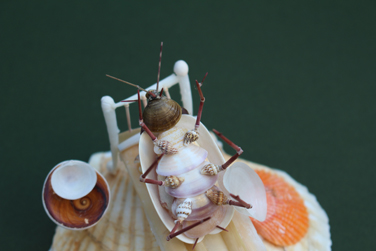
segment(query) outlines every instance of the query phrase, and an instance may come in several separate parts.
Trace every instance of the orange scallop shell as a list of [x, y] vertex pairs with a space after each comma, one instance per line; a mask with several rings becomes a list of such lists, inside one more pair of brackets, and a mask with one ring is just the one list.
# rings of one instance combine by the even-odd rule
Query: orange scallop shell
[[293, 245], [300, 241], [304, 237], [308, 230], [309, 225], [308, 212], [303, 200], [293, 186], [289, 185], [282, 177], [267, 171], [261, 170], [255, 170], [260, 177], [265, 186], [267, 199], [267, 215], [265, 221], [261, 222], [251, 218], [252, 221], [259, 235], [268, 241], [279, 246], [284, 246]]

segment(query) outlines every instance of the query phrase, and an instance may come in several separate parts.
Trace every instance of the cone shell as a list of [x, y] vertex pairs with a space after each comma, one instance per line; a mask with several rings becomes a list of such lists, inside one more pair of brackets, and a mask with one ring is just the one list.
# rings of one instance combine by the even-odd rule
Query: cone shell
[[175, 189], [181, 185], [184, 181], [185, 179], [181, 177], [173, 176], [169, 176], [167, 177], [166, 177], [164, 181], [165, 185], [165, 186], [169, 187], [173, 189]]
[[168, 141], [164, 140], [161, 140], [157, 142], [155, 146], [160, 150], [158, 152], [166, 154], [176, 154], [178, 151], [178, 149], [174, 148], [172, 144]]
[[192, 131], [189, 131], [185, 134], [184, 139], [184, 145], [187, 145], [191, 143], [196, 141], [199, 137], [199, 134], [194, 130], [190, 130]]
[[227, 199], [226, 195], [215, 186], [214, 186], [205, 192], [206, 196], [210, 199], [209, 200], [216, 205], [223, 205], [227, 204]]
[[[192, 211], [190, 215], [188, 216], [187, 220], [191, 221], [203, 219], [212, 215], [219, 207], [211, 202], [205, 194], [200, 194], [200, 195], [193, 197], [190, 198], [192, 203]], [[179, 205], [184, 202], [185, 198], [175, 198], [172, 204], [171, 209], [175, 216], [176, 216], [175, 212], [178, 205]]]
[[307, 209], [302, 198], [294, 188], [277, 175], [270, 172], [258, 170], [257, 172], [264, 184], [267, 196], [267, 213], [266, 220], [262, 222], [252, 219], [256, 229], [261, 236], [272, 243], [280, 246], [293, 245], [300, 241], [306, 234], [309, 226], [308, 213]]
[[146, 126], [153, 132], [163, 132], [175, 126], [179, 121], [182, 115], [182, 109], [179, 104], [174, 101], [163, 96], [159, 99], [154, 99], [149, 101], [143, 112], [143, 119]]
[[80, 230], [91, 227], [97, 223], [104, 215], [108, 207], [110, 194], [108, 185], [104, 178], [98, 173], [96, 173], [97, 177], [97, 182], [93, 190], [88, 194], [82, 198], [75, 200], [67, 200], [60, 197], [52, 190], [51, 179], [52, 174], [56, 168], [50, 172], [46, 179], [42, 194], [43, 204], [48, 215], [56, 224], [69, 229]]
[[192, 201], [188, 198], [186, 199], [185, 199], [183, 203], [179, 204], [177, 208], [176, 209], [176, 215], [179, 221], [181, 222], [187, 218], [192, 212]]
[[206, 175], [215, 175], [219, 173], [220, 172], [219, 167], [220, 166], [215, 165], [210, 163], [210, 164], [204, 166], [201, 170], [201, 174]]

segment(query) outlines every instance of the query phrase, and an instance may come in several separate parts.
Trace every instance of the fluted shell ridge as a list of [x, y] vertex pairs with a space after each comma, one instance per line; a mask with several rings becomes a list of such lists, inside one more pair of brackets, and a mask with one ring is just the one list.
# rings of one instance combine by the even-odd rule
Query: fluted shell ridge
[[162, 132], [167, 130], [175, 126], [179, 121], [182, 115], [182, 109], [179, 104], [172, 100], [165, 97], [162, 97], [159, 99], [150, 100], [145, 108], [143, 112], [143, 119], [146, 126], [153, 132]]

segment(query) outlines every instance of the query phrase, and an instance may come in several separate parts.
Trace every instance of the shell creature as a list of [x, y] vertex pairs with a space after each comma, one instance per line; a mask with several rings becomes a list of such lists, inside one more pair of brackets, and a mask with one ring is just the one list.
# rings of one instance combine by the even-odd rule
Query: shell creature
[[[168, 204], [165, 200], [159, 198], [172, 197], [167, 199], [172, 201], [172, 205], [166, 207], [169, 216], [167, 217], [160, 215], [170, 232], [169, 239], [180, 226], [185, 235], [177, 235], [179, 239], [188, 243], [200, 242], [204, 236], [210, 233], [217, 233], [228, 225], [234, 212], [231, 206], [221, 207], [226, 204], [242, 207], [249, 207], [247, 203], [243, 203], [232, 199], [225, 201], [228, 203], [218, 204], [214, 204], [206, 192], [212, 189], [225, 189], [223, 188], [216, 188], [215, 185], [218, 181], [219, 175], [206, 175], [202, 173], [202, 169], [209, 165], [222, 166], [221, 170], [225, 170], [236, 158], [239, 154], [235, 153], [235, 157], [226, 162], [223, 159], [223, 157], [213, 156], [213, 151], [216, 147], [205, 127], [201, 124], [195, 129], [201, 137], [194, 143], [187, 144], [186, 137], [190, 125], [198, 121], [189, 115], [182, 115], [177, 125], [161, 133], [156, 138], [152, 133], [148, 133], [148, 128], [144, 127], [145, 133], [141, 134], [139, 148], [141, 166], [144, 173], [139, 180], [149, 183], [147, 186], [155, 205], [163, 203]], [[178, 222], [173, 222], [179, 217], [174, 207], [180, 208], [188, 197], [192, 203], [192, 209], [185, 219], [180, 218]], [[158, 181], [158, 176], [162, 177], [173, 177], [184, 181], [178, 186], [171, 187], [167, 185], [165, 181]], [[162, 141], [167, 142], [178, 152], [170, 153], [166, 153], [160, 149], [159, 144], [153, 143]], [[199, 221], [211, 217], [212, 218], [190, 230], [183, 231]], [[165, 186], [165, 189], [156, 189], [154, 185]], [[202, 138], [204, 134], [206, 139], [206, 146]], [[157, 166], [155, 172], [148, 171]], [[215, 163], [211, 163], [212, 159], [216, 160]], [[216, 155], [220, 154], [216, 148]], [[160, 154], [158, 159], [156, 154]], [[153, 190], [158, 190], [157, 194]], [[167, 219], [172, 216], [171, 220]], [[144, 126], [141, 121], [141, 126]], [[263, 187], [262, 183], [259, 184]]]
[[[173, 220], [179, 219], [172, 228], [168, 223], [168, 219], [161, 217], [167, 228], [171, 230], [170, 235], [166, 236], [168, 241], [176, 236], [181, 240], [188, 243], [199, 243], [205, 235], [222, 231], [229, 223], [234, 213], [233, 208], [223, 205], [231, 205], [248, 209], [239, 212], [254, 216], [261, 221], [265, 220], [266, 212], [266, 206], [259, 207], [259, 203], [266, 205], [266, 198], [262, 182], [256, 183], [262, 188], [255, 191], [260, 191], [260, 195], [255, 197], [258, 199], [256, 210], [260, 211], [264, 208], [264, 213], [254, 215], [248, 211], [252, 206], [240, 198], [231, 194], [232, 190], [224, 187], [222, 180], [225, 175], [220, 176], [219, 172], [224, 171], [242, 154], [243, 150], [218, 132], [215, 133], [236, 150], [236, 154], [225, 162], [208, 132], [200, 121], [205, 100], [201, 88], [203, 82], [208, 74], [206, 74], [200, 84], [196, 79], [196, 84], [200, 97], [200, 104], [198, 114], [196, 119], [188, 115], [182, 115], [183, 109], [174, 101], [162, 95], [163, 87], [159, 93], [159, 77], [163, 42], [161, 46], [157, 83], [155, 90], [146, 91], [146, 98], [148, 102], [142, 113], [140, 93], [138, 89], [139, 124], [144, 132], [141, 136], [139, 147], [140, 161], [143, 172], [139, 179], [142, 182], [147, 183], [155, 208], [160, 204], [168, 205], [166, 209]], [[214, 204], [212, 199], [206, 200], [204, 204], [194, 202], [201, 199], [200, 195], [209, 196], [207, 192], [214, 188], [223, 194], [227, 193], [236, 200], [227, 200], [222, 204]], [[188, 199], [192, 206], [184, 219], [176, 214], [181, 211], [174, 211], [168, 203], [159, 198], [167, 198], [167, 202], [184, 198], [186, 201], [176, 207], [183, 208]], [[208, 156], [208, 149], [202, 143], [200, 134], [207, 134], [208, 146], [218, 153], [215, 158]], [[165, 190], [158, 189], [158, 195], [152, 194], [150, 185], [165, 186]], [[213, 166], [217, 171], [211, 173], [204, 171]], [[253, 172], [251, 176], [258, 178], [257, 174]], [[148, 150], [150, 146], [154, 146], [152, 151]], [[217, 181], [220, 188], [216, 187]], [[141, 87], [131, 84], [143, 90]], [[177, 231], [179, 227], [183, 228]]]
[[[197, 119], [189, 115], [181, 114], [178, 120], [157, 132], [151, 130], [146, 118], [142, 116], [140, 97], [136, 101], [134, 96], [128, 99], [139, 102], [140, 126], [144, 132], [140, 136], [137, 130], [119, 135], [115, 124], [112, 131], [108, 129], [111, 146], [112, 163], [108, 154], [96, 154], [100, 168], [111, 186], [112, 201], [107, 214], [95, 227], [73, 234], [68, 230], [58, 227], [52, 250], [171, 250], [175, 251], [196, 249], [203, 250], [330, 250], [331, 241], [326, 215], [312, 195], [302, 186], [283, 173], [238, 158], [242, 150], [218, 132], [219, 137], [235, 149], [236, 155], [229, 156], [222, 152], [218, 146], [219, 142], [214, 140], [204, 125], [200, 122], [204, 98], [201, 91], [201, 84], [196, 81], [201, 100]], [[287, 202], [274, 183], [268, 183], [265, 175], [258, 170], [267, 171], [282, 178], [283, 182], [288, 184], [295, 189], [300, 199], [291, 200], [304, 204], [307, 214], [303, 214], [301, 222], [285, 213], [295, 205]], [[146, 91], [148, 102], [163, 102], [162, 90], [158, 92], [159, 73], [155, 91]], [[282, 228], [271, 229], [277, 225], [285, 227], [287, 235], [296, 239], [285, 238]], [[110, 98], [102, 98], [111, 108]], [[181, 110], [177, 108], [171, 112], [176, 115]], [[113, 122], [105, 117], [107, 126]], [[303, 225], [301, 227], [289, 229], [296, 224]], [[141, 176], [138, 170], [140, 165], [143, 172]], [[182, 72], [173, 68], [178, 76]], [[117, 162], [118, 155], [123, 162]], [[252, 221], [257, 227], [258, 235]], [[261, 224], [266, 217], [265, 224]]]

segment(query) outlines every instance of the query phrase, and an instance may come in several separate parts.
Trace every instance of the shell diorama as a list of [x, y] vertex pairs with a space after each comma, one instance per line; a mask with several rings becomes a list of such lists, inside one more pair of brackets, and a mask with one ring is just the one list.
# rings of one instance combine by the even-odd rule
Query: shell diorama
[[[70, 235], [68, 230], [58, 229], [54, 239], [52, 250], [201, 250], [330, 250], [331, 243], [327, 216], [314, 197], [308, 190], [283, 172], [252, 163], [238, 158], [243, 152], [240, 147], [216, 130], [211, 134], [200, 120], [205, 100], [202, 89], [206, 74], [201, 82], [195, 81], [200, 98], [198, 113], [196, 117], [189, 115], [192, 111], [190, 87], [187, 89], [182, 82], [189, 86], [188, 67], [184, 61], [178, 61], [173, 68], [175, 73], [159, 82], [162, 52], [161, 44], [157, 83], [146, 89], [111, 76], [107, 76], [134, 86], [138, 88], [138, 93], [116, 104], [109, 96], [102, 97], [102, 107], [110, 139], [111, 151], [107, 153], [96, 153], [89, 163], [97, 169], [96, 178], [108, 182], [110, 188], [100, 195], [109, 195], [111, 190], [112, 205], [105, 216], [108, 200], [104, 203], [102, 198], [89, 197], [86, 190], [74, 196], [63, 199], [69, 201], [69, 206], [61, 206], [55, 202], [49, 204], [56, 205], [61, 210], [57, 215], [64, 215], [65, 209], [71, 207], [75, 210], [86, 207], [88, 200], [94, 209], [105, 208], [99, 218], [90, 221], [94, 225], [103, 217], [101, 222], [89, 229], [87, 224], [82, 226], [82, 234]], [[121, 106], [126, 108], [129, 131], [119, 135], [114, 109]], [[138, 103], [140, 129], [130, 129], [129, 103]], [[170, 97], [167, 89], [179, 81], [184, 108]], [[50, 184], [60, 164], [47, 176], [43, 192], [43, 199], [48, 190], [55, 198], [59, 189]], [[88, 178], [81, 178], [81, 183], [92, 193], [100, 182], [90, 180], [90, 175], [81, 170], [75, 172]], [[236, 153], [231, 156], [223, 152], [222, 145], [218, 138], [233, 148]], [[60, 223], [44, 201], [47, 214], [58, 224], [66, 228], [68, 223]], [[68, 174], [61, 183], [73, 178]], [[98, 169], [105, 175], [99, 175]], [[70, 227], [75, 230], [81, 227]], [[142, 211], [146, 214], [142, 218]], [[122, 162], [118, 162], [119, 156]]]

